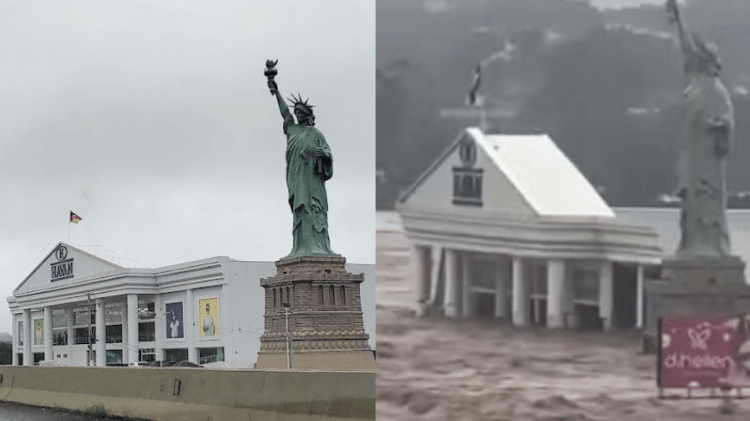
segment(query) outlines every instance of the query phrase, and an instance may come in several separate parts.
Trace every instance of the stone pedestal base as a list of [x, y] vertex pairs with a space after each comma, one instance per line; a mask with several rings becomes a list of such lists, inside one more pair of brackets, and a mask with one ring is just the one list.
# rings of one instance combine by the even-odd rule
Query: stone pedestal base
[[[361, 351], [316, 351], [292, 353], [291, 364], [293, 370], [318, 370], [324, 367], [338, 371], [374, 371], [375, 367], [373, 351], [369, 350]], [[285, 370], [287, 366], [287, 361], [286, 352], [280, 353], [265, 353], [259, 354], [257, 365], [257, 369], [272, 369]]]
[[343, 370], [375, 370], [374, 355], [368, 343], [369, 336], [365, 333], [361, 308], [360, 285], [364, 280], [364, 274], [352, 274], [345, 270], [345, 258], [339, 256], [285, 258], [276, 262], [277, 274], [273, 277], [262, 279], [261, 284], [265, 290], [266, 304], [264, 333], [261, 338], [261, 346], [256, 365], [257, 369], [287, 369], [287, 319], [291, 346], [291, 369]]
[[711, 315], [731, 317], [746, 312], [750, 312], [750, 287], [745, 282], [744, 272], [745, 264], [739, 257], [730, 256], [722, 258], [676, 257], [665, 259], [663, 263], [661, 280], [652, 282], [646, 285], [646, 321], [644, 343], [644, 352], [651, 353], [656, 351], [656, 337], [659, 319], [667, 315], [680, 316], [695, 314], [700, 315]]

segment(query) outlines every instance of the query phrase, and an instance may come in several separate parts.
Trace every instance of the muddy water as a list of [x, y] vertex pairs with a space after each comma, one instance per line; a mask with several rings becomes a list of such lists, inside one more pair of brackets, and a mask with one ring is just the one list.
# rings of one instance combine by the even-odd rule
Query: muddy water
[[392, 231], [378, 232], [377, 243], [377, 366], [377, 420], [661, 420], [750, 420], [750, 401], [692, 400], [657, 400], [655, 357], [639, 355], [640, 337], [636, 334], [609, 334], [520, 330], [494, 321], [455, 321], [437, 318], [417, 320], [406, 310], [410, 297], [408, 244], [402, 234]]

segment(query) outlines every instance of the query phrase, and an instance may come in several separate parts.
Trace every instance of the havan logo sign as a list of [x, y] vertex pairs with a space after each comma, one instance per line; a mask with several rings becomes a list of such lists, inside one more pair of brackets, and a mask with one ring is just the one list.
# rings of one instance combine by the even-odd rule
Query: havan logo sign
[[59, 262], [50, 263], [51, 269], [51, 282], [57, 281], [74, 277], [73, 270], [73, 258], [67, 259], [68, 251], [66, 247], [61, 244], [55, 252], [55, 256]]

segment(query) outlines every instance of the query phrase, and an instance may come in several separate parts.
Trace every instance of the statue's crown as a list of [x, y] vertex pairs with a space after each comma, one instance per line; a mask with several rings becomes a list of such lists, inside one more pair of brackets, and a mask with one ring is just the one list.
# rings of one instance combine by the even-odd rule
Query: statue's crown
[[721, 66], [721, 60], [718, 54], [718, 49], [715, 44], [711, 43], [706, 43], [697, 33], [693, 33], [693, 42], [697, 50], [697, 52], [701, 60], [705, 64], [712, 64], [716, 65]]
[[315, 106], [308, 104], [309, 98], [303, 101], [301, 96], [298, 94], [296, 98], [292, 93], [292, 99], [286, 99], [292, 103], [294, 108], [303, 112], [309, 115], [313, 114], [312, 108]]

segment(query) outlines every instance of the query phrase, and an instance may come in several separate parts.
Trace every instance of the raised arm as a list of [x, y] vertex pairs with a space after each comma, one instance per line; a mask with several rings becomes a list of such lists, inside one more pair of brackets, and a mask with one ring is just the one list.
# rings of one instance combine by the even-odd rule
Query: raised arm
[[277, 84], [274, 80], [269, 80], [268, 83], [269, 88], [276, 98], [278, 103], [280, 112], [284, 120], [284, 128], [286, 133], [286, 128], [288, 124], [294, 124], [294, 119], [285, 101], [279, 91]]
[[687, 57], [693, 53], [693, 45], [691, 40], [686, 34], [677, 4], [677, 0], [667, 0], [667, 10], [669, 14], [670, 22], [676, 25], [680, 44], [682, 52]]

